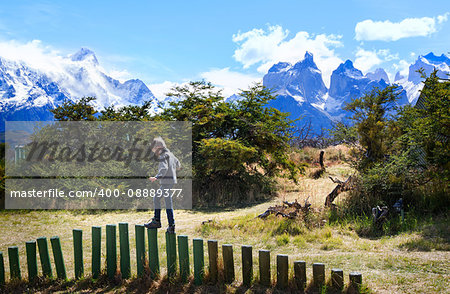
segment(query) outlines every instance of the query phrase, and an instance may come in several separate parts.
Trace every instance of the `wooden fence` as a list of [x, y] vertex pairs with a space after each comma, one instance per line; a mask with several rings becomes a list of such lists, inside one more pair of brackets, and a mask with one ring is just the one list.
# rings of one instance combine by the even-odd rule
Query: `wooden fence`
[[[117, 233], [115, 224], [106, 224], [106, 274], [111, 279], [115, 279], [118, 269], [118, 262], [122, 279], [127, 279], [131, 277], [130, 249], [128, 223], [119, 223], [119, 263], [117, 256]], [[166, 244], [167, 272], [168, 277], [174, 277], [178, 274], [183, 282], [187, 282], [191, 273], [190, 266], [188, 236], [165, 233]], [[160, 274], [157, 229], [147, 229], [148, 243], [148, 260], [146, 259], [145, 236], [145, 229], [143, 225], [135, 225], [135, 232], [137, 277], [145, 275], [144, 266], [147, 261], [151, 278], [155, 278]], [[53, 278], [48, 242], [46, 237], [41, 237], [34, 241], [25, 242], [28, 277], [30, 283], [38, 277], [38, 252], [43, 276]], [[199, 285], [204, 283], [205, 272], [204, 249], [205, 245], [202, 239], [196, 238], [193, 242], [193, 263], [194, 284]], [[84, 275], [83, 244], [83, 230], [73, 229], [74, 279], [81, 279]], [[101, 227], [95, 226], [91, 230], [92, 238], [92, 276], [95, 280], [101, 274]], [[253, 282], [253, 246], [241, 245], [242, 285], [249, 287]], [[219, 263], [218, 242], [214, 240], [207, 240], [209, 282], [214, 284], [218, 282], [219, 272]], [[235, 271], [233, 246], [229, 244], [222, 244], [222, 250], [224, 283], [231, 283], [235, 281]], [[259, 283], [264, 286], [272, 287], [270, 250], [258, 250], [259, 264]], [[276, 256], [276, 287], [283, 289], [288, 288], [289, 280], [289, 256], [280, 254]], [[56, 277], [63, 280], [68, 279], [59, 237], [55, 236], [50, 239], [56, 271]], [[21, 280], [22, 276], [19, 259], [19, 250], [17, 246], [8, 247], [10, 280]], [[303, 289], [307, 286], [306, 261], [293, 261], [293, 283], [297, 289]], [[316, 287], [320, 287], [326, 284], [325, 264], [321, 263], [312, 264], [313, 276], [312, 284]], [[344, 275], [342, 269], [331, 269], [330, 284], [334, 289], [344, 289]], [[362, 282], [362, 275], [358, 272], [350, 272], [349, 277], [349, 287], [356, 290], [360, 289]], [[4, 257], [0, 251], [0, 288], [6, 284], [5, 274]]]

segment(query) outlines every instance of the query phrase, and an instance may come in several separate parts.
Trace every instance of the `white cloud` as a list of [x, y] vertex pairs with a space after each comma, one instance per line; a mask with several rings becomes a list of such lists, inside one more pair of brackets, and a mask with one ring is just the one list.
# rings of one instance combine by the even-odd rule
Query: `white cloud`
[[398, 59], [398, 54], [391, 54], [388, 49], [374, 50], [371, 51], [362, 49], [363, 48], [359, 48], [355, 54], [355, 59], [354, 64], [355, 68], [359, 69], [363, 72], [366, 73], [370, 70], [384, 62], [393, 60]]
[[437, 20], [439, 24], [440, 24], [447, 21], [448, 17], [450, 14], [448, 11], [447, 13], [446, 13], [443, 15], [441, 15], [437, 16]]
[[35, 40], [25, 43], [21, 43], [14, 40], [10, 41], [0, 41], [0, 47], [1, 57], [12, 61], [25, 63], [32, 68], [46, 71], [47, 73], [54, 72], [60, 72], [64, 71], [62, 64], [66, 61], [60, 52], [48, 46], [44, 46], [40, 40]]
[[262, 78], [257, 76], [240, 73], [241, 72], [231, 71], [228, 67], [221, 69], [213, 69], [207, 72], [201, 73], [201, 77], [215, 85], [223, 89], [223, 93], [226, 98], [232, 95], [240, 92], [240, 90], [245, 90], [249, 88], [253, 83], [257, 82], [261, 82]]
[[404, 38], [422, 36], [428, 36], [437, 31], [437, 24], [441, 24], [447, 20], [449, 13], [447, 13], [435, 17], [407, 18], [399, 22], [392, 22], [388, 20], [384, 21], [375, 21], [368, 19], [357, 23], [355, 27], [355, 39], [359, 41], [372, 41], [376, 40], [385, 41], [395, 41]]
[[320, 34], [318, 35], [311, 35], [307, 32], [303, 31], [299, 32], [292, 38], [288, 40], [289, 31], [284, 29], [280, 26], [269, 26], [267, 31], [262, 29], [254, 29], [250, 31], [233, 35], [232, 41], [239, 44], [233, 55], [234, 59], [242, 64], [244, 68], [248, 68], [253, 65], [258, 65], [257, 71], [261, 73], [266, 73], [271, 66], [276, 63], [281, 61], [295, 63], [303, 59], [306, 51], [312, 52], [317, 65], [322, 71], [325, 84], [329, 86], [329, 81], [331, 73], [342, 61], [335, 52], [334, 48], [342, 46], [341, 36]]
[[111, 77], [123, 83], [124, 82], [129, 79], [133, 78], [133, 75], [129, 72], [126, 70], [118, 70], [114, 69], [109, 71], [108, 72], [107, 74]]
[[395, 71], [400, 73], [402, 76], [407, 77], [409, 73], [409, 69], [410, 63], [409, 63], [405, 60], [401, 59], [403, 60], [399, 60], [399, 62], [392, 65]]
[[151, 90], [155, 97], [161, 100], [165, 98], [167, 93], [169, 93], [172, 88], [176, 86], [180, 86], [184, 84], [180, 83], [179, 83], [168, 81], [163, 81], [165, 82], [154, 84], [149, 84], [148, 87]]

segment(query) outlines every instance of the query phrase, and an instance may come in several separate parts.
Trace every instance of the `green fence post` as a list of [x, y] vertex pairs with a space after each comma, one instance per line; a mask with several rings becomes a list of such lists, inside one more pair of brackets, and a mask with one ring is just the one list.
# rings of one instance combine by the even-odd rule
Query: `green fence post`
[[158, 276], [160, 272], [159, 257], [158, 246], [157, 229], [153, 228], [154, 229], [149, 229], [147, 230], [149, 243], [149, 261], [150, 275], [152, 279], [154, 279]]
[[55, 236], [50, 238], [55, 264], [56, 269], [58, 278], [63, 280], [67, 279], [66, 269], [65, 267], [62, 250], [60, 240], [58, 236]]
[[41, 237], [37, 239], [37, 243], [39, 252], [42, 270], [44, 276], [47, 277], [52, 277], [52, 271], [49, 252], [48, 243], [46, 237]]
[[169, 278], [175, 277], [177, 265], [176, 240], [176, 234], [174, 233], [170, 233], [166, 232], [166, 244], [167, 264], [167, 270]]
[[283, 289], [287, 288], [288, 284], [288, 255], [277, 255], [277, 287]]
[[344, 284], [343, 281], [343, 270], [341, 269], [331, 269], [331, 284], [333, 288], [340, 290], [342, 289]]
[[6, 285], [5, 284], [5, 274], [4, 263], [3, 252], [0, 252], [0, 286]]
[[78, 229], [74, 229], [73, 232], [74, 255], [75, 278], [78, 279], [82, 277], [84, 273], [83, 255], [82, 234], [82, 230]]
[[121, 274], [123, 279], [127, 279], [130, 278], [131, 273], [130, 264], [130, 257], [129, 238], [128, 223], [119, 223], [120, 248], [120, 264]]
[[106, 263], [107, 270], [107, 274], [110, 279], [114, 279], [117, 269], [117, 264], [116, 231], [116, 225], [112, 224], [108, 224], [107, 226], [106, 224], [106, 253], [107, 265]]
[[260, 283], [263, 285], [267, 287], [271, 287], [271, 277], [270, 256], [270, 251], [268, 250], [259, 250], [259, 263]]
[[218, 277], [218, 242], [215, 240], [208, 240], [208, 247], [209, 267], [209, 276], [210, 280], [213, 284], [217, 283]]
[[99, 226], [93, 226], [92, 229], [92, 276], [95, 280], [96, 279], [98, 278], [101, 272], [101, 227]]
[[302, 290], [303, 289], [306, 287], [306, 262], [304, 261], [295, 261], [294, 264], [294, 271], [295, 281], [298, 289]]
[[179, 257], [180, 275], [182, 282], [186, 282], [190, 274], [189, 253], [188, 236], [183, 235], [179, 235], [178, 237], [177, 235], [178, 243], [178, 253]]
[[252, 250], [252, 246], [247, 246], [245, 245], [241, 247], [242, 259], [242, 265], [243, 285], [244, 285], [248, 287], [250, 286], [253, 279], [253, 267]]
[[194, 282], [196, 285], [200, 285], [203, 283], [204, 271], [204, 251], [203, 240], [201, 239], [193, 239], [193, 243], [194, 271]]
[[27, 241], [26, 244], [27, 265], [28, 273], [28, 278], [29, 282], [31, 282], [37, 277], [38, 273], [37, 256], [36, 241]]
[[141, 277], [144, 273], [145, 250], [145, 227], [142, 225], [135, 225], [136, 245], [137, 270], [137, 275]]
[[8, 247], [8, 254], [9, 258], [10, 272], [11, 280], [16, 279], [21, 280], [21, 275], [19, 258], [19, 254], [18, 247], [16, 246], [10, 246], [12, 247]]
[[314, 263], [313, 266], [313, 277], [314, 285], [317, 287], [322, 287], [325, 283], [325, 265], [322, 263]]
[[234, 281], [235, 277], [234, 265], [233, 250], [232, 245], [228, 244], [224, 244], [223, 246], [222, 244], [223, 261], [224, 267], [224, 275], [225, 281], [226, 283], [230, 283]]

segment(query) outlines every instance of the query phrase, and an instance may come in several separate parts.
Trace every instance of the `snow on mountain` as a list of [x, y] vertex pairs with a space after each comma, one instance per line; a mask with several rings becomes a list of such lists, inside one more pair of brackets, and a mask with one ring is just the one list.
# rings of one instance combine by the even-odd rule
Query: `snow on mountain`
[[[284, 62], [280, 62], [272, 66], [263, 79], [263, 85], [273, 89], [278, 96], [275, 100], [271, 101], [269, 105], [282, 111], [289, 112], [291, 120], [301, 118], [296, 124], [300, 126], [306, 122], [312, 122], [314, 132], [318, 133], [322, 127], [330, 127], [334, 122], [349, 119], [350, 113], [342, 109], [344, 105], [353, 99], [358, 98], [376, 88], [383, 89], [390, 84], [388, 76], [384, 69], [380, 68], [364, 75], [359, 69], [355, 68], [352, 61], [348, 60], [341, 64], [332, 72], [329, 90], [324, 86], [321, 73], [313, 61], [312, 54], [306, 53], [305, 59], [294, 65]], [[416, 62], [409, 67], [409, 74], [406, 78], [398, 72], [395, 76], [394, 83], [400, 86], [397, 105], [415, 104], [423, 86], [423, 79], [416, 71], [422, 67], [428, 76], [434, 69], [438, 69], [438, 76], [442, 78], [448, 78], [450, 59], [445, 55], [437, 56], [432, 53], [418, 57]]]
[[303, 60], [293, 65], [289, 63], [283, 62], [278, 63], [272, 66], [263, 78], [263, 85], [273, 90], [274, 94], [278, 95], [276, 99], [269, 102], [269, 106], [279, 109], [281, 111], [290, 113], [290, 118], [295, 119], [301, 117], [302, 121], [295, 122], [299, 126], [308, 120], [315, 132], [319, 133], [322, 128], [327, 128], [331, 127], [331, 121], [329, 116], [324, 110], [325, 100], [328, 91], [323, 81], [321, 72], [315, 64], [312, 53], [306, 52]]
[[339, 65], [337, 69], [332, 72], [329, 92], [328, 93], [328, 98], [325, 104], [325, 110], [336, 120], [341, 120], [350, 114], [342, 109], [345, 104], [350, 102], [352, 99], [361, 97], [365, 93], [370, 91], [375, 88], [379, 88], [382, 89], [388, 86], [385, 75], [387, 76], [384, 70], [380, 71], [380, 70], [375, 71], [375, 73], [364, 76], [362, 72], [354, 67], [351, 60], [347, 60], [347, 61]]
[[48, 110], [57, 106], [67, 99], [75, 101], [83, 97], [92, 96], [98, 98], [94, 103], [97, 109], [101, 109], [106, 106], [138, 105], [149, 100], [153, 101], [152, 109], [155, 110], [158, 102], [152, 93], [142, 81], [137, 79], [128, 80], [123, 83], [109, 76], [99, 63], [93, 51], [82, 47], [78, 52], [65, 58], [61, 58], [57, 65], [46, 68], [34, 68], [20, 61], [7, 60], [0, 57], [0, 118], [2, 122], [6, 120], [49, 120], [54, 117]]
[[[3, 131], [5, 120], [52, 120], [53, 116], [49, 110], [59, 105], [66, 99], [76, 101], [82, 97], [93, 96], [97, 98], [95, 106], [99, 109], [108, 106], [138, 105], [148, 100], [152, 101], [152, 111], [157, 111], [159, 104], [165, 104], [173, 98], [167, 97], [158, 101], [142, 81], [135, 79], [122, 82], [109, 76], [106, 70], [102, 68], [93, 51], [82, 47], [78, 52], [67, 57], [58, 58], [54, 63], [47, 66], [34, 66], [18, 60], [10, 60], [0, 57], [0, 131]], [[269, 102], [269, 106], [274, 107], [284, 112], [289, 112], [291, 119], [302, 118], [295, 123], [299, 126], [309, 122], [316, 133], [320, 133], [322, 128], [330, 128], [335, 121], [340, 121], [349, 117], [349, 113], [341, 108], [352, 99], [360, 97], [376, 87], [385, 88], [390, 83], [386, 72], [380, 68], [365, 75], [348, 60], [341, 64], [332, 72], [329, 90], [324, 84], [321, 71], [317, 66], [311, 53], [306, 52], [304, 59], [295, 64], [280, 62], [272, 66], [263, 79], [263, 84], [274, 91], [278, 98]], [[423, 86], [422, 79], [417, 70], [423, 68], [428, 76], [436, 67], [439, 77], [446, 78], [450, 71], [450, 59], [445, 55], [437, 56], [431, 53], [418, 57], [417, 61], [409, 67], [409, 74], [405, 77], [398, 72], [395, 76], [394, 82], [403, 88], [398, 104], [415, 103]], [[239, 95], [232, 95], [226, 100], [232, 102], [240, 99]]]
[[397, 72], [394, 79], [394, 82], [396, 82], [405, 78], [405, 76], [404, 76], [399, 72]]
[[306, 51], [304, 59], [294, 65], [285, 62], [281, 62], [271, 67], [263, 79], [263, 84], [267, 87], [274, 90], [274, 93], [278, 95], [284, 95], [292, 97], [299, 103], [303, 103], [303, 102], [320, 104], [324, 102], [323, 98], [327, 91], [322, 78], [322, 74], [313, 60], [313, 55]]
[[432, 52], [423, 56], [419, 56], [415, 63], [409, 67], [408, 81], [412, 82], [417, 85], [421, 83], [423, 79], [421, 77], [421, 73], [417, 70], [423, 69], [428, 76], [435, 68], [439, 71], [437, 75], [441, 78], [449, 78], [446, 74], [450, 73], [450, 59], [446, 55], [442, 54], [441, 56], [437, 56]]
[[407, 97], [410, 104], [415, 104], [418, 98], [423, 87], [423, 81], [422, 74], [418, 71], [422, 69], [427, 76], [433, 72], [436, 68], [438, 71], [437, 76], [441, 78], [447, 78], [450, 73], [450, 58], [443, 54], [441, 56], [437, 56], [432, 53], [425, 55], [419, 56], [415, 63], [409, 66], [409, 72], [408, 77], [403, 77], [398, 72], [395, 79], [395, 83], [403, 87], [406, 92]]

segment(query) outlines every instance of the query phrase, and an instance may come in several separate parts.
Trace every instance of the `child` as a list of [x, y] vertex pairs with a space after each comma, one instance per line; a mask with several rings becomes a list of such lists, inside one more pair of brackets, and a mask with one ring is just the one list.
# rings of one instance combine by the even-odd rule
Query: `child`
[[159, 180], [160, 184], [159, 190], [154, 198], [154, 204], [155, 208], [154, 215], [152, 221], [143, 225], [147, 228], [161, 228], [161, 208], [160, 197], [164, 197], [168, 221], [169, 225], [166, 232], [175, 233], [175, 224], [172, 203], [172, 192], [171, 190], [177, 181], [176, 171], [180, 169], [180, 161], [168, 150], [164, 141], [161, 137], [157, 137], [152, 141], [153, 148], [152, 150], [155, 154], [155, 158], [159, 163], [157, 175], [148, 179], [152, 182]]

